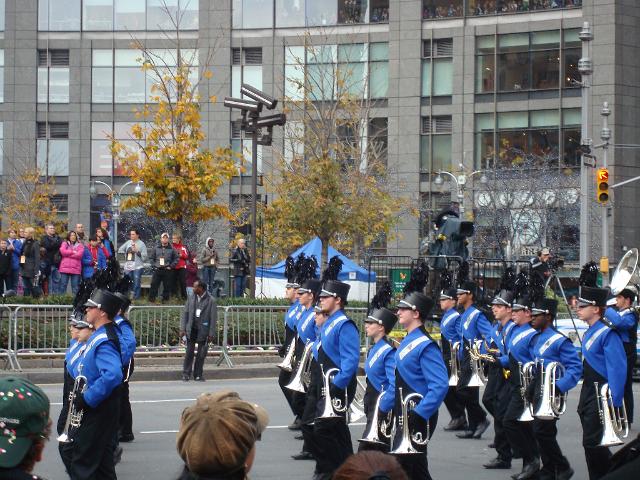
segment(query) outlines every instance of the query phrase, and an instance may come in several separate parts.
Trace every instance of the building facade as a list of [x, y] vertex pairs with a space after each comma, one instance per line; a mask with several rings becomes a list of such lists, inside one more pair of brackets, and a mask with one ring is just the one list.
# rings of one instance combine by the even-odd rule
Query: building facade
[[[527, 254], [538, 245], [550, 243], [561, 247], [567, 259], [577, 261], [581, 121], [580, 30], [586, 20], [592, 25], [594, 36], [592, 55], [594, 70], [589, 111], [591, 138], [599, 144], [602, 102], [607, 101], [613, 111], [609, 120], [613, 144], [633, 145], [637, 136], [639, 99], [637, 50], [640, 45], [640, 7], [628, 1], [562, 0], [91, 0], [0, 0], [3, 24], [3, 82], [0, 124], [3, 144], [3, 175], [24, 164], [38, 165], [44, 174], [54, 176], [58, 195], [55, 200], [70, 222], [90, 223], [110, 201], [105, 190], [90, 196], [91, 180], [99, 180], [119, 190], [127, 181], [110, 155], [106, 133], [126, 141], [134, 115], [132, 110], [147, 100], [150, 87], [130, 45], [134, 38], [159, 51], [175, 48], [175, 33], [165, 11], [179, 12], [182, 48], [199, 48], [201, 63], [210, 57], [213, 76], [202, 85], [202, 97], [238, 95], [241, 82], [249, 83], [279, 98], [295, 98], [294, 80], [299, 73], [291, 60], [309, 38], [327, 45], [325, 64], [340, 63], [346, 51], [359, 53], [347, 62], [364, 80], [378, 129], [386, 134], [387, 164], [399, 191], [405, 192], [420, 207], [421, 217], [404, 216], [392, 240], [381, 239], [374, 251], [397, 255], [417, 255], [435, 213], [454, 202], [462, 203], [464, 215], [475, 219], [480, 234], [486, 227], [487, 186], [480, 181], [482, 173], [517, 167], [523, 157], [545, 157], [552, 177], [562, 179], [563, 196], [543, 196], [555, 220], [544, 232], [537, 227], [545, 220], [535, 215], [520, 219], [517, 227], [529, 233], [518, 238], [511, 255]], [[609, 210], [609, 257], [619, 259], [624, 247], [638, 246], [640, 219], [632, 213], [639, 199], [638, 189], [632, 184], [616, 189]], [[231, 144], [238, 152], [250, 149], [234, 121], [239, 117], [218, 102], [202, 109], [209, 145]], [[639, 175], [637, 148], [610, 148], [608, 158], [614, 183]], [[219, 192], [236, 208], [251, 203], [250, 169]], [[589, 192], [594, 259], [601, 255], [601, 209], [595, 202], [594, 179]], [[264, 147], [260, 151], [259, 174], [267, 173], [275, 152]], [[275, 133], [274, 150], [284, 154], [286, 130]], [[220, 245], [229, 240], [229, 228], [220, 225], [213, 230]], [[436, 183], [437, 171], [448, 171], [461, 180], [459, 187], [446, 174]], [[478, 244], [479, 255], [497, 255], [494, 247]], [[323, 69], [321, 61], [307, 65], [310, 75]], [[524, 184], [523, 190], [540, 190], [537, 184]], [[599, 165], [602, 152], [594, 150]]]

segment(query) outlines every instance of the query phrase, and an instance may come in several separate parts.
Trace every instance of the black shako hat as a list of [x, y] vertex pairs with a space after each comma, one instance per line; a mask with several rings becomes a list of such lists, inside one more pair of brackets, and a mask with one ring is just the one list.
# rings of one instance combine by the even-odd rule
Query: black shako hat
[[120, 309], [121, 311], [125, 311], [128, 309], [131, 304], [131, 300], [128, 296], [123, 293], [119, 292], [115, 292], [115, 294], [121, 301]]
[[607, 299], [609, 295], [609, 289], [596, 287], [580, 286], [578, 301], [578, 306], [605, 306]]
[[551, 315], [552, 318], [555, 318], [557, 312], [558, 302], [557, 300], [548, 298], [544, 298], [534, 302], [532, 306], [531, 311], [532, 316], [541, 315], [548, 314], [546, 315]]
[[435, 303], [430, 298], [423, 294], [419, 292], [412, 292], [399, 302], [397, 306], [398, 309], [410, 309], [419, 312], [420, 316], [423, 320], [427, 318]]
[[327, 280], [321, 290], [319, 296], [320, 298], [327, 297], [341, 298], [346, 303], [348, 295], [350, 289], [350, 285], [346, 283], [335, 280]]
[[105, 312], [111, 320], [119, 313], [123, 301], [115, 294], [104, 289], [98, 289], [93, 292], [89, 300], [83, 305], [86, 307], [92, 307], [97, 308]]
[[500, 305], [504, 306], [511, 307], [514, 297], [513, 293], [508, 290], [501, 290], [493, 299], [491, 302], [491, 305]]
[[308, 279], [302, 283], [302, 284], [298, 289], [298, 294], [308, 293], [312, 293], [316, 297], [320, 292], [322, 286], [322, 282], [317, 279]]
[[466, 281], [465, 281], [458, 287], [456, 291], [457, 295], [467, 293], [472, 294], [475, 298], [477, 294], [477, 284], [472, 281], [468, 280]]
[[455, 288], [448, 288], [441, 291], [439, 296], [439, 300], [456, 300], [457, 298], [457, 289]]
[[382, 307], [373, 311], [364, 321], [366, 323], [376, 323], [383, 326], [387, 334], [392, 330], [395, 325], [397, 321], [397, 316], [393, 312], [386, 308]]

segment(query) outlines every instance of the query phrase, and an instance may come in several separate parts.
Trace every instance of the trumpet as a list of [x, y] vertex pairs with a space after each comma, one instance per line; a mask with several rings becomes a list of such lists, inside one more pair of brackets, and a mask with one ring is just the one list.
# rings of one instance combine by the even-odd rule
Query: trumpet
[[74, 430], [80, 427], [83, 415], [83, 411], [81, 410], [77, 411], [74, 405], [74, 402], [77, 396], [85, 392], [87, 387], [87, 378], [81, 374], [83, 365], [81, 363], [78, 368], [78, 374], [74, 382], [74, 384], [69, 394], [68, 401], [69, 403], [67, 416], [63, 431], [56, 439], [61, 443], [69, 443], [73, 442], [71, 434]]
[[614, 406], [610, 389], [608, 383], [603, 384], [600, 388], [598, 383], [594, 381], [594, 386], [596, 390], [597, 403], [600, 421], [603, 426], [603, 434], [599, 446], [605, 447], [619, 445], [624, 443], [622, 439], [627, 437], [629, 432], [629, 425], [626, 413], [626, 407], [623, 399], [621, 412], [618, 412]]
[[449, 380], [449, 386], [457, 386], [459, 381], [459, 377], [458, 373], [460, 365], [459, 364], [458, 354], [461, 342], [457, 341], [453, 343], [452, 342], [450, 351], [451, 355], [449, 360], [450, 364], [451, 372]]
[[520, 362], [518, 362], [520, 381], [520, 394], [524, 401], [524, 408], [522, 413], [518, 419], [518, 421], [525, 422], [533, 421], [532, 411], [532, 407], [530, 403], [526, 398], [526, 392], [530, 383], [533, 379], [533, 371], [535, 367], [535, 362], [530, 361], [525, 363], [524, 365]]
[[354, 398], [349, 407], [348, 416], [348, 423], [354, 423], [365, 417], [364, 406], [364, 396], [366, 392], [366, 387], [361, 380], [356, 377], [357, 382], [357, 386]]
[[544, 360], [540, 360], [539, 364], [541, 371], [541, 403], [532, 415], [536, 418], [548, 420], [557, 418], [565, 412], [566, 408], [567, 393], [561, 393], [556, 391], [556, 380], [564, 375], [565, 371], [565, 367], [559, 362], [549, 362], [545, 367]]
[[374, 413], [370, 423], [369, 428], [358, 441], [364, 443], [369, 443], [379, 445], [388, 445], [390, 439], [392, 435], [392, 411], [388, 412], [382, 419], [379, 419], [379, 414], [380, 402], [384, 392], [383, 392], [378, 395], [376, 402]]
[[331, 398], [330, 391], [330, 384], [331, 378], [340, 370], [337, 368], [330, 368], [326, 373], [321, 365], [321, 367], [323, 374], [323, 380], [322, 395], [324, 398], [324, 405], [322, 413], [317, 419], [323, 419], [340, 418], [342, 414], [348, 410], [348, 402], [347, 393], [345, 389], [345, 396], [344, 400], [337, 398]]
[[310, 381], [311, 358], [312, 342], [307, 342], [294, 377], [285, 387], [291, 390], [303, 393], [307, 391]]
[[[418, 393], [412, 393], [403, 398], [401, 386], [398, 390], [401, 399], [402, 415], [397, 420], [397, 424], [400, 429], [401, 439], [398, 445], [389, 453], [398, 455], [423, 453], [424, 451], [414, 447], [414, 444], [419, 447], [426, 446], [429, 440], [429, 427], [427, 422], [427, 430], [423, 437], [423, 432], [419, 432], [410, 433], [411, 426], [409, 424], [409, 411], [414, 409], [416, 405], [416, 399], [423, 399], [422, 395]], [[395, 438], [395, 423], [392, 435]]]
[[277, 364], [277, 367], [287, 372], [292, 372], [295, 361], [295, 351], [296, 337], [294, 336], [291, 341], [289, 345], [285, 356], [280, 364]]

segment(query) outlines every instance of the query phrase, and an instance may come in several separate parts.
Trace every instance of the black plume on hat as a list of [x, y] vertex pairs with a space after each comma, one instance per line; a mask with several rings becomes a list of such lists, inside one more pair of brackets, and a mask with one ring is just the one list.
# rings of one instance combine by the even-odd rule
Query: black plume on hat
[[392, 290], [389, 281], [385, 281], [381, 285], [371, 301], [370, 310], [371, 311], [387, 307], [392, 297]]
[[421, 258], [412, 268], [410, 276], [410, 280], [406, 283], [403, 289], [403, 293], [407, 295], [413, 292], [418, 292], [422, 293], [427, 284], [428, 280], [429, 268], [426, 262]]
[[315, 278], [317, 269], [317, 262], [314, 256], [306, 256], [302, 253], [301, 253], [296, 264], [296, 273], [297, 273], [295, 281], [298, 285], [302, 285], [306, 280]]
[[284, 273], [286, 278], [287, 278], [288, 283], [293, 283], [295, 280], [296, 274], [295, 263], [294, 259], [290, 256], [288, 256], [285, 261]]
[[579, 279], [579, 285], [582, 286], [593, 287], [597, 287], [597, 281], [599, 270], [597, 264], [592, 261], [585, 264], [582, 268]]
[[514, 267], [510, 266], [505, 269], [502, 276], [500, 281], [500, 285], [498, 291], [506, 290], [513, 292], [514, 288], [514, 284], [516, 279], [516, 275]]
[[337, 280], [343, 265], [343, 261], [338, 257], [340, 256], [336, 255], [329, 260], [327, 268], [323, 271], [321, 280], [324, 282], [331, 280]]
[[458, 272], [457, 281], [459, 287], [469, 279], [470, 267], [469, 263], [467, 261], [463, 261], [459, 268]]
[[454, 286], [453, 277], [452, 273], [448, 270], [443, 270], [441, 274], [440, 281], [441, 290], [447, 290], [453, 287]]
[[538, 275], [533, 272], [531, 272], [529, 280], [529, 297], [532, 303], [538, 302], [544, 298], [544, 293], [545, 287], [543, 279]]
[[514, 281], [514, 287], [513, 292], [516, 299], [522, 297], [528, 293], [529, 285], [529, 275], [527, 271], [520, 271], [517, 275]]

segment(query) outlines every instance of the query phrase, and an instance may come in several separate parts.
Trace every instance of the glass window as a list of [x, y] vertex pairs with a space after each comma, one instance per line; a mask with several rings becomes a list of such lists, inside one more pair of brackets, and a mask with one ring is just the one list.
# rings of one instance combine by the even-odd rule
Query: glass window
[[372, 23], [385, 23], [389, 21], [389, 0], [370, 0], [370, 16], [369, 21]]
[[276, 0], [276, 11], [278, 12], [276, 16], [276, 27], [280, 28], [283, 27], [305, 27], [305, 0]]
[[[0, 0], [0, 31], [4, 31], [5, 27], [5, 0]], [[0, 165], [0, 175], [1, 173], [1, 163]]]
[[241, 28], [249, 29], [254, 28], [273, 28], [274, 7], [274, 0], [242, 0], [242, 21]]
[[452, 158], [452, 139], [451, 135], [433, 135], [432, 138], [433, 145], [432, 156], [432, 171], [446, 170], [450, 169]]
[[572, 109], [564, 109], [562, 113], [563, 113], [563, 126], [572, 126], [581, 125], [581, 109], [577, 108]]
[[[452, 59], [447, 58], [443, 59], [423, 60], [422, 80], [422, 96], [426, 97], [431, 96], [443, 96], [452, 95], [453, 68]], [[433, 73], [431, 69], [433, 64]]]
[[559, 111], [554, 109], [555, 110], [540, 110], [532, 111], [530, 115], [530, 126], [533, 127], [556, 126], [560, 125], [559, 120], [560, 115]]
[[3, 130], [3, 124], [4, 123], [0, 122], [0, 175], [4, 174], [3, 173], [3, 137], [4, 139]]
[[40, 103], [69, 103], [69, 60], [68, 56], [69, 52], [64, 50], [38, 50], [38, 61], [39, 65], [37, 73], [38, 77], [37, 92], [37, 101]]
[[102, 66], [111, 67], [113, 64], [113, 51], [109, 49], [110, 50], [103, 50], [97, 49], [92, 51], [92, 65], [95, 67]]
[[145, 86], [146, 82], [145, 73], [138, 67], [116, 67], [114, 77], [114, 99], [115, 103], [145, 103]]
[[529, 33], [517, 33], [515, 34], [505, 34], [499, 36], [499, 52], [523, 51], [527, 51], [529, 46]]
[[242, 29], [242, 0], [232, 0], [232, 29]]
[[365, 93], [366, 79], [365, 75], [366, 63], [361, 62], [359, 63], [348, 63], [340, 64], [338, 68], [338, 83], [344, 82], [344, 87], [336, 87], [343, 91], [360, 98], [364, 97]]
[[498, 91], [513, 91], [528, 90], [530, 86], [529, 72], [530, 68], [529, 63], [529, 51], [524, 52], [504, 53], [498, 56], [499, 63], [498, 86]]
[[563, 31], [563, 39], [565, 48], [570, 48], [581, 47], [581, 41], [579, 35], [580, 29], [568, 29]]
[[337, 54], [338, 62], [362, 62], [367, 60], [367, 51], [366, 44], [342, 44], [337, 47]]
[[4, 101], [4, 50], [0, 49], [0, 103]]
[[463, 0], [423, 0], [423, 19], [433, 19], [457, 17], [461, 17], [463, 14]]
[[498, 114], [498, 129], [524, 128], [528, 128], [528, 114], [525, 110], [525, 112], [504, 112]]
[[304, 97], [304, 65], [285, 65], [285, 98], [295, 101], [301, 101]]
[[93, 58], [92, 79], [92, 103], [113, 103], [113, 50], [93, 50], [92, 54]]
[[80, 0], [39, 0], [39, 11], [38, 18], [39, 30], [48, 31], [80, 31], [81, 25], [81, 8]]
[[305, 65], [305, 46], [289, 46], [285, 48], [285, 63], [288, 65]]
[[147, 30], [175, 30], [174, 22], [175, 22], [178, 9], [178, 0], [147, 0]]
[[113, 30], [113, 0], [83, 0], [83, 30], [88, 31], [97, 31], [104, 30], [109, 31]]
[[565, 166], [574, 167], [580, 165], [580, 150], [581, 132], [580, 128], [565, 128], [562, 130], [563, 140], [563, 165]]
[[337, 1], [310, 1], [306, 3], [306, 10], [307, 26], [314, 26], [335, 25], [337, 22]]
[[354, 24], [363, 23], [366, 21], [367, 5], [367, 0], [338, 0], [338, 23], [343, 24]]
[[262, 67], [261, 65], [244, 65], [242, 73], [242, 82], [250, 85], [262, 91], [263, 86]]
[[560, 30], [549, 30], [547, 31], [537, 31], [531, 33], [531, 45], [532, 49], [544, 49], [559, 48], [560, 40]]
[[476, 93], [490, 93], [495, 91], [495, 58], [493, 53], [489, 55], [478, 55], [476, 58]]
[[368, 130], [368, 141], [369, 157], [377, 159], [386, 165], [388, 148], [388, 118], [374, 118], [370, 120]]
[[389, 59], [389, 46], [387, 42], [380, 42], [376, 43], [370, 43], [369, 49], [370, 61], [380, 61]]
[[62, 140], [55, 140], [37, 139], [37, 166], [42, 175], [51, 176], [69, 176], [69, 143], [68, 139]]
[[424, 172], [431, 172], [431, 165], [430, 161], [431, 155], [431, 137], [428, 135], [421, 135], [420, 160], [420, 170]]
[[59, 68], [55, 68], [53, 67], [49, 69], [49, 103], [69, 103], [69, 67]]
[[389, 74], [388, 70], [389, 66], [387, 61], [383, 61], [379, 62], [372, 62], [370, 66], [369, 89], [371, 98], [386, 98], [388, 95], [388, 82]]
[[307, 77], [308, 85], [307, 90], [311, 100], [313, 101], [324, 100], [329, 100], [333, 99], [335, 86], [335, 68], [334, 64], [314, 64], [306, 66], [308, 74]]
[[556, 125], [556, 128], [540, 129], [534, 129], [530, 131], [530, 139], [531, 143], [529, 152], [539, 157], [546, 157], [550, 155], [557, 155], [559, 146], [559, 131]]
[[138, 50], [128, 49], [116, 49], [115, 52], [115, 66], [134, 66], [140, 68], [141, 64], [140, 60], [142, 55]]
[[115, 0], [114, 25], [115, 30], [124, 30], [141, 31], [146, 29], [146, 0]]
[[180, 0], [180, 7], [181, 19], [180, 26], [181, 30], [197, 30], [199, 26], [199, 0]]
[[558, 49], [553, 50], [537, 51], [531, 52], [531, 57], [532, 83], [531, 88], [536, 90], [555, 89], [559, 88], [560, 66], [560, 53]]
[[300, 159], [304, 154], [304, 122], [296, 122], [288, 121], [284, 127], [284, 158], [287, 163], [291, 163], [295, 159]]
[[580, 88], [580, 83], [582, 79], [581, 74], [578, 69], [578, 62], [582, 55], [581, 48], [568, 48], [563, 51], [564, 81], [563, 86], [566, 88]]

